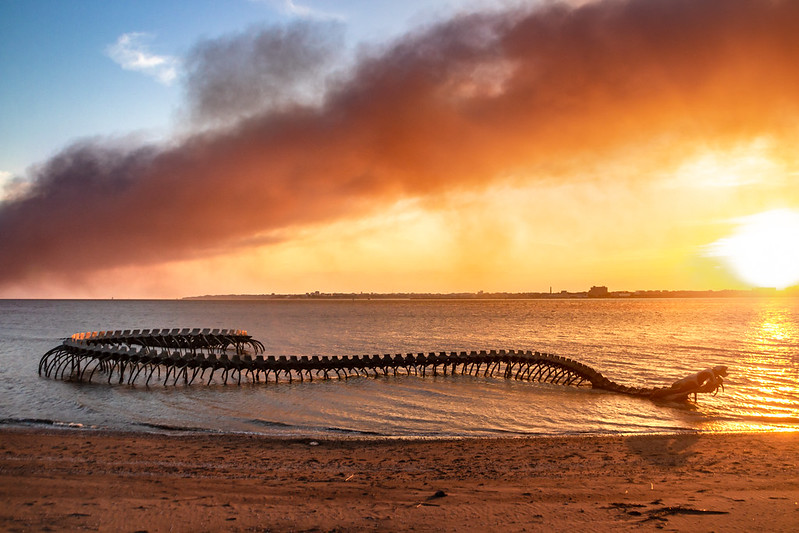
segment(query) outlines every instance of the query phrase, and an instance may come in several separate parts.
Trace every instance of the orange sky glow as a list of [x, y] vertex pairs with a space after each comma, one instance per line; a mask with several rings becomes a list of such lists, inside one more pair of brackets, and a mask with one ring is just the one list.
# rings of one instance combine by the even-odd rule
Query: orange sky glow
[[[163, 145], [127, 146], [115, 141], [81, 141], [31, 169], [27, 185], [0, 203], [0, 297], [169, 298], [200, 294], [342, 292], [577, 291], [604, 284], [612, 290], [737, 288], [799, 285], [799, 153], [796, 148], [799, 137], [799, 3], [786, 1], [712, 0], [597, 1], [576, 7], [558, 4], [526, 10], [459, 17], [407, 35], [382, 50], [365, 50], [350, 72], [330, 83], [320, 104], [286, 105], [252, 113], [234, 124], [190, 134]], [[782, 265], [778, 272], [749, 259], [754, 253]]]

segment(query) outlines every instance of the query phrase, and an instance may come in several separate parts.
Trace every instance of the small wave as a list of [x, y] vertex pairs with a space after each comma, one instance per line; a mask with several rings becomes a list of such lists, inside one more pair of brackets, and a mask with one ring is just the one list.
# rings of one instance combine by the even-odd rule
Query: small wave
[[366, 430], [358, 430], [345, 428], [333, 427], [326, 427], [325, 430], [337, 433], [352, 434], [357, 435], [378, 436], [382, 437], [387, 436], [386, 434], [374, 431]]
[[296, 426], [287, 423], [272, 421], [260, 419], [245, 419], [244, 422], [245, 422], [261, 426], [272, 427], [283, 427], [287, 428], [296, 427]]
[[55, 425], [56, 421], [49, 419], [27, 418], [4, 418], [0, 420], [0, 425]]
[[46, 426], [57, 427], [80, 428], [87, 428], [95, 429], [97, 426], [85, 426], [84, 424], [75, 422], [66, 422], [49, 419], [29, 418], [5, 418], [0, 420], [0, 425], [25, 426]]
[[286, 428], [303, 432], [320, 433], [333, 433], [353, 435], [378, 436], [386, 436], [386, 434], [369, 430], [362, 430], [332, 426], [309, 426], [295, 425], [281, 422], [259, 419], [249, 419], [244, 421], [253, 425], [271, 428]]
[[750, 414], [748, 415], [741, 415], [738, 420], [748, 421], [769, 424], [790, 425], [799, 428], [799, 417], [787, 415], [785, 416], [774, 416]]
[[142, 422], [138, 422], [133, 425], [166, 431], [197, 433], [220, 433], [220, 431], [208, 428], [185, 426], [180, 426], [165, 424]]

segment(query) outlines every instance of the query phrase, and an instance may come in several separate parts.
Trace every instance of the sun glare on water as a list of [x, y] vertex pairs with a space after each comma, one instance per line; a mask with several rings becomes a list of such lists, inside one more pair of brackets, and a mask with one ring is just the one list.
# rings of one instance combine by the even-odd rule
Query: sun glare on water
[[712, 255], [722, 257], [742, 280], [756, 287], [770, 287], [782, 289], [799, 283], [799, 212], [788, 209], [777, 209], [741, 219], [739, 228], [731, 236], [719, 240], [711, 245]]

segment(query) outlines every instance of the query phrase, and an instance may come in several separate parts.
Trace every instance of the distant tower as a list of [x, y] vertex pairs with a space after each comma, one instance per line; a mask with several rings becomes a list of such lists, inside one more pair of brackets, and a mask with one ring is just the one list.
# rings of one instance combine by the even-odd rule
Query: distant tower
[[608, 287], [604, 286], [592, 286], [588, 292], [588, 297], [605, 297], [609, 295]]

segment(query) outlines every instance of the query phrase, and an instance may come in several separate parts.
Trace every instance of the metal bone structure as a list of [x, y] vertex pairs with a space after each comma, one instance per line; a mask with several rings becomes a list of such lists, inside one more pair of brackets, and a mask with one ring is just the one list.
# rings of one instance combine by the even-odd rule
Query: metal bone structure
[[419, 353], [352, 356], [263, 356], [264, 346], [242, 330], [157, 329], [151, 330], [100, 331], [74, 334], [43, 355], [39, 364], [39, 374], [57, 379], [90, 383], [95, 374], [102, 374], [108, 382], [131, 385], [143, 381], [147, 387], [154, 378], [165, 385], [192, 384], [198, 377], [200, 382], [213, 383], [215, 374], [221, 383], [249, 381], [253, 383], [338, 378], [405, 374], [426, 375], [469, 374], [599, 389], [648, 398], [659, 389], [629, 387], [617, 384], [586, 365], [564, 357], [539, 352], [506, 350]]
[[108, 384], [113, 379], [119, 383], [134, 384], [141, 376], [147, 386], [155, 373], [166, 386], [171, 380], [174, 385], [182, 377], [185, 383], [191, 383], [199, 375], [204, 375], [207, 370], [211, 370], [210, 382], [216, 370], [222, 370], [223, 381], [227, 382], [230, 371], [238, 367], [240, 376], [243, 363], [242, 357], [247, 349], [255, 353], [262, 353], [265, 347], [242, 330], [234, 329], [159, 329], [149, 330], [145, 329], [90, 332], [73, 334], [60, 345], [44, 354], [39, 363], [39, 375], [76, 381], [91, 381], [95, 373], [99, 371], [107, 375]]

